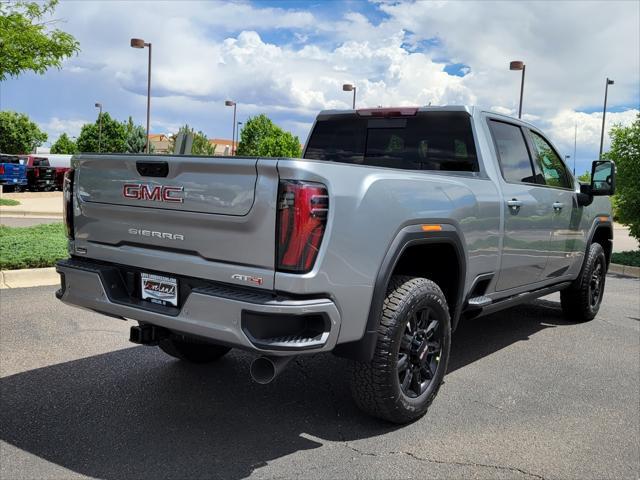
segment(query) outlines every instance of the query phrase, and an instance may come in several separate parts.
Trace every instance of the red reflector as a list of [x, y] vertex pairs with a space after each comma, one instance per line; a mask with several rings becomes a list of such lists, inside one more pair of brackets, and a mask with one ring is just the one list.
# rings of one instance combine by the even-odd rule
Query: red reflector
[[65, 224], [66, 234], [69, 239], [74, 239], [73, 193], [74, 173], [74, 169], [71, 168], [64, 173], [63, 188], [63, 217]]
[[355, 112], [360, 116], [386, 117], [409, 116], [416, 116], [419, 107], [395, 107], [393, 108], [382, 108], [360, 109]]
[[323, 184], [287, 180], [281, 181], [278, 202], [277, 259], [277, 270], [301, 273], [308, 272], [313, 268], [325, 229], [329, 203], [327, 189]]

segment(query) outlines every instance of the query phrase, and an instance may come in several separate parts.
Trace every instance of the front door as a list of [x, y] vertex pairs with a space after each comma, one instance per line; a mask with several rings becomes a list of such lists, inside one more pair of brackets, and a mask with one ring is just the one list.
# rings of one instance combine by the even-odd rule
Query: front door
[[549, 247], [549, 258], [543, 274], [543, 279], [559, 277], [566, 273], [575, 261], [577, 255], [582, 255], [585, 249], [585, 232], [580, 229], [582, 209], [578, 207], [576, 193], [574, 189], [573, 180], [566, 166], [550, 142], [537, 132], [529, 130], [528, 134], [534, 159], [534, 167], [541, 172], [547, 191], [547, 202], [553, 208], [553, 221]]
[[502, 121], [490, 119], [489, 123], [495, 146], [502, 175], [500, 182], [503, 194], [504, 226], [503, 246], [500, 272], [495, 290], [502, 291], [533, 283], [540, 280], [546, 267], [553, 220], [553, 208], [548, 199], [548, 190], [539, 184], [540, 180], [535, 174], [525, 133], [520, 126]]

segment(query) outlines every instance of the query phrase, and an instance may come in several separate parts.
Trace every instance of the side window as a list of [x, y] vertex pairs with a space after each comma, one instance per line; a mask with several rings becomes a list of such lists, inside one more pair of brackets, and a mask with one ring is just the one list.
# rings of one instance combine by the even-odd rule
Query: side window
[[508, 182], [525, 183], [536, 183], [536, 179], [534, 174], [530, 157], [522, 130], [518, 126], [494, 120], [490, 120], [490, 127], [498, 154], [500, 165], [504, 179]]
[[535, 132], [531, 131], [531, 139], [535, 148], [535, 152], [536, 162], [542, 172], [546, 184], [553, 187], [572, 188], [572, 183], [566, 167], [560, 158], [548, 142], [541, 136]]

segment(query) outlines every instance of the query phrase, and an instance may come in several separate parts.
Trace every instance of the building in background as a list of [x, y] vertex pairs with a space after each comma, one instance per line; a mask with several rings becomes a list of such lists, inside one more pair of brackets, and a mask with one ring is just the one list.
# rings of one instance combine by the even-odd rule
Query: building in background
[[216, 138], [214, 139], [210, 139], [209, 143], [213, 145], [215, 149], [214, 151], [214, 155], [219, 156], [228, 156], [232, 155], [232, 145], [236, 148], [238, 143], [236, 141], [235, 144], [231, 140]]
[[171, 153], [171, 149], [170, 136], [165, 134], [150, 134], [149, 139], [152, 149], [152, 153], [159, 154], [164, 154]]
[[[152, 148], [152, 153], [157, 154], [165, 154], [172, 153], [171, 146], [170, 135], [166, 134], [150, 134], [149, 137]], [[214, 147], [214, 156], [228, 156], [232, 155], [232, 151], [233, 141], [226, 139], [216, 138], [214, 139], [209, 139], [209, 143]], [[236, 149], [238, 144], [236, 141], [235, 145]]]

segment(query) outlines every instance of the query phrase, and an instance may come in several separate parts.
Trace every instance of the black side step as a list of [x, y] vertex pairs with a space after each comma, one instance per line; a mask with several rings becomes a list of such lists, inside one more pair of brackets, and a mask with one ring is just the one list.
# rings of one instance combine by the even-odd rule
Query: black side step
[[481, 310], [471, 312], [471, 316], [475, 318], [491, 314], [510, 307], [559, 291], [569, 286], [572, 282], [564, 282], [536, 290], [523, 293], [497, 301], [481, 308]]

